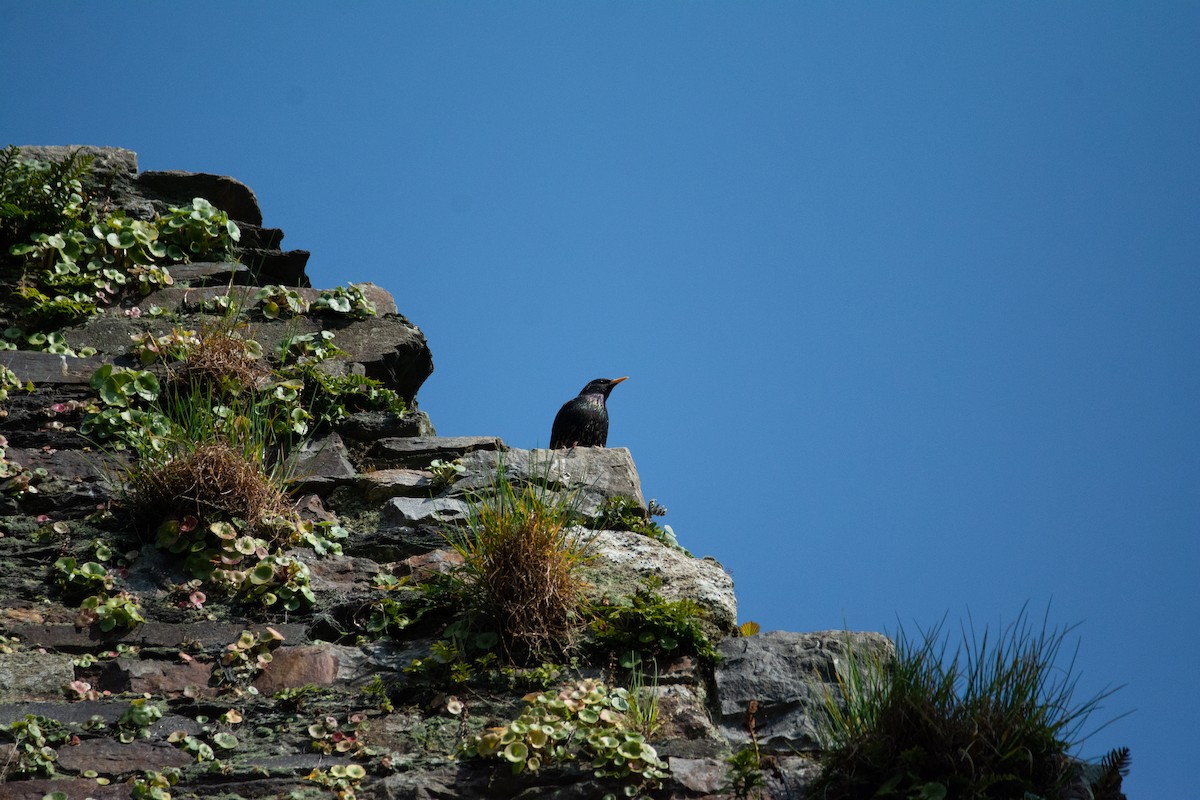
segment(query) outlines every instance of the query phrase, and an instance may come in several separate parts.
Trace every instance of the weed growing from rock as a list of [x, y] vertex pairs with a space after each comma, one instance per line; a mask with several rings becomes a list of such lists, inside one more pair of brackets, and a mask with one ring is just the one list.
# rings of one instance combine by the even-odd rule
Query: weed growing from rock
[[102, 192], [92, 196], [97, 184], [91, 172], [91, 158], [75, 151], [57, 163], [21, 158], [19, 149], [11, 145], [0, 152], [0, 234], [0, 240], [15, 243], [0, 253], [0, 272], [6, 285], [15, 287], [11, 294], [0, 299], [0, 319], [27, 334], [41, 335], [94, 313], [131, 294], [143, 294], [174, 283], [166, 265], [195, 260], [233, 258], [241, 231], [225, 212], [200, 197], [153, 220], [135, 219], [104, 206]]

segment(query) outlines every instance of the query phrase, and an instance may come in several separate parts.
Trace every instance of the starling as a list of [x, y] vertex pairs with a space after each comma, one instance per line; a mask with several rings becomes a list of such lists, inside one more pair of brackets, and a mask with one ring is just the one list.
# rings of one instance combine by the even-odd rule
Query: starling
[[605, 402], [615, 385], [627, 379], [626, 375], [616, 379], [595, 379], [588, 383], [578, 396], [564, 404], [558, 412], [553, 423], [550, 444], [551, 449], [571, 448], [577, 446], [606, 446], [608, 430], [608, 415]]

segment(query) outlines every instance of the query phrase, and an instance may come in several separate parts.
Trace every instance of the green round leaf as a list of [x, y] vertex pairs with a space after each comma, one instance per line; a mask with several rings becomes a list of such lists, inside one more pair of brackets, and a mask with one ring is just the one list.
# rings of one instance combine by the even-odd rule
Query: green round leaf
[[249, 574], [249, 579], [252, 584], [259, 585], [263, 585], [271, 582], [274, 577], [274, 569], [268, 562], [260, 562]]
[[148, 401], [152, 401], [157, 398], [160, 388], [158, 380], [152, 373], [146, 372], [139, 372], [133, 381], [133, 387], [139, 396]]
[[507, 760], [514, 763], [525, 761], [529, 754], [529, 748], [523, 742], [517, 741], [507, 745], [502, 752], [502, 757]]
[[239, 743], [237, 738], [234, 734], [227, 732], [217, 732], [212, 738], [214, 743], [218, 746], [224, 749], [234, 749]]

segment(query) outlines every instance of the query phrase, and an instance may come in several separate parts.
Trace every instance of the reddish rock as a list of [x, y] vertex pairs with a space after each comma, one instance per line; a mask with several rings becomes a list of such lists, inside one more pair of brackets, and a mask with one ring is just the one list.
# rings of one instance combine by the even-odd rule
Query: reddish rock
[[424, 581], [434, 574], [444, 574], [465, 563], [463, 557], [454, 550], [446, 549], [437, 549], [405, 559], [398, 564], [394, 573], [399, 576], [411, 575], [415, 582]]
[[173, 698], [184, 696], [201, 697], [216, 696], [216, 689], [208, 686], [212, 664], [195, 661], [184, 663], [174, 663], [158, 660], [138, 660], [121, 658], [113, 661], [104, 672], [101, 685], [103, 689], [116, 692], [148, 693]]
[[338, 677], [339, 659], [337, 652], [329, 644], [293, 647], [280, 647], [272, 653], [273, 659], [252, 685], [261, 693], [268, 696], [280, 690], [308, 685], [326, 686], [335, 683]]

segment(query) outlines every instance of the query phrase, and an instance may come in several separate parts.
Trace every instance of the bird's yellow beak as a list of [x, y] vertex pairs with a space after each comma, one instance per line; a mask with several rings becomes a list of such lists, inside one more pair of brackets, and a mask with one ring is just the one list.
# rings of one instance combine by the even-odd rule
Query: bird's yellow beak
[[615, 385], [616, 384], [624, 381], [628, 379], [629, 376], [624, 376], [616, 379], [612, 379], [610, 382]]

